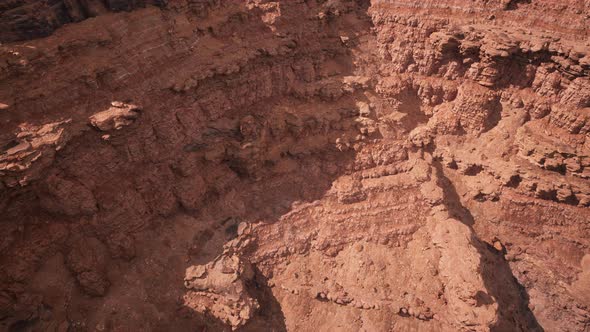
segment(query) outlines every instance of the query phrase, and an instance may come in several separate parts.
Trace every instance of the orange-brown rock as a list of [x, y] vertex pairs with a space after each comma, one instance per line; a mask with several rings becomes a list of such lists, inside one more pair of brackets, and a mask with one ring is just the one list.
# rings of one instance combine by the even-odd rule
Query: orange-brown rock
[[587, 331], [590, 324], [590, 227], [590, 3], [576, 0], [439, 0], [184, 1], [12, 0], [0, 6], [0, 330], [15, 331], [485, 331]]

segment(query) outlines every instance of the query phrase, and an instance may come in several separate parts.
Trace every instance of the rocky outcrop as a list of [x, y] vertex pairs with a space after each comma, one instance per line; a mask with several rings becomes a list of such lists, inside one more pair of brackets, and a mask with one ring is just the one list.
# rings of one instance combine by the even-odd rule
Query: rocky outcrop
[[211, 262], [205, 265], [192, 266], [187, 269], [185, 276], [185, 287], [190, 290], [184, 297], [185, 305], [204, 314], [209, 313], [229, 325], [235, 330], [249, 321], [254, 315], [259, 306], [258, 302], [249, 296], [246, 287], [246, 282], [253, 279], [254, 273], [252, 266], [245, 262], [237, 255], [223, 254]]
[[67, 127], [71, 120], [65, 120], [37, 126], [26, 123], [21, 124], [18, 131], [12, 140], [8, 144], [0, 156], [0, 177], [4, 178], [3, 181], [7, 186], [26, 185], [29, 181], [39, 176], [39, 172], [46, 166], [51, 163], [55, 157], [55, 153], [64, 147], [70, 137], [67, 131]]
[[136, 105], [131, 105], [120, 102], [112, 102], [110, 108], [104, 111], [92, 115], [89, 119], [91, 125], [101, 131], [118, 130], [133, 123], [135, 119], [139, 116], [139, 109]]
[[284, 1], [27, 1], [0, 4], [0, 39], [11, 42], [0, 46], [0, 228], [0, 329], [67, 330], [190, 330], [495, 331], [584, 331], [589, 323], [586, 282], [590, 211], [588, 117], [590, 61], [587, 42], [589, 7], [579, 1], [390, 0]]
[[[432, 229], [432, 239], [434, 246], [440, 250], [439, 270], [445, 284], [444, 293], [451, 310], [460, 313], [455, 318], [454, 325], [460, 329], [468, 326], [473, 330], [487, 330], [489, 326], [497, 325], [498, 305], [490, 295], [482, 278], [477, 272], [480, 268], [482, 258], [477, 249], [480, 244], [474, 241], [473, 233], [466, 225], [455, 219], [437, 220], [435, 216], [430, 222]], [[461, 257], [456, 256], [457, 251], [464, 253]]]

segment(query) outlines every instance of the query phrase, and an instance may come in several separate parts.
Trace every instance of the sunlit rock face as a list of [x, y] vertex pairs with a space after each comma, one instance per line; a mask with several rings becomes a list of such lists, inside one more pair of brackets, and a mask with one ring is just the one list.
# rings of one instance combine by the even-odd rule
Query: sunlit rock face
[[109, 331], [586, 331], [590, 321], [589, 250], [590, 192], [590, 4], [583, 1], [491, 1], [337, 0], [279, 1], [171, 0], [167, 1], [17, 0], [0, 4], [0, 278], [0, 330]]

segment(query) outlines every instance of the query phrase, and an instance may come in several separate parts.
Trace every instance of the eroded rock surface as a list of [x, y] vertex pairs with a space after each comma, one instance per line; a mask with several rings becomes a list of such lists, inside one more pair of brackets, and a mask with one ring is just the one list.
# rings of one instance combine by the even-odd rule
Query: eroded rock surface
[[41, 125], [37, 126], [26, 123], [20, 124], [17, 132], [10, 142], [5, 146], [5, 150], [0, 155], [0, 176], [5, 178], [4, 182], [7, 186], [26, 185], [33, 175], [35, 177], [43, 165], [51, 164], [55, 157], [55, 153], [64, 147], [70, 137], [67, 131], [67, 126], [72, 120], [66, 120]]
[[118, 130], [133, 123], [135, 119], [139, 116], [139, 109], [136, 105], [131, 105], [120, 102], [112, 102], [111, 107], [106, 110], [90, 116], [89, 121], [92, 126], [101, 131]]
[[199, 265], [188, 267], [185, 276], [185, 287], [189, 290], [184, 298], [185, 304], [189, 307], [204, 314], [210, 313], [215, 317], [230, 325], [234, 330], [242, 326], [253, 317], [259, 306], [258, 302], [247, 294], [245, 282], [250, 281], [254, 276], [253, 267], [241, 260], [239, 256], [225, 253], [206, 265]]
[[590, 227], [590, 5], [583, 1], [336, 0], [332, 1], [51, 1], [21, 0], [0, 4], [0, 57], [0, 330], [88, 331], [93, 330], [191, 331], [195, 330], [286, 331], [587, 331], [590, 324]]

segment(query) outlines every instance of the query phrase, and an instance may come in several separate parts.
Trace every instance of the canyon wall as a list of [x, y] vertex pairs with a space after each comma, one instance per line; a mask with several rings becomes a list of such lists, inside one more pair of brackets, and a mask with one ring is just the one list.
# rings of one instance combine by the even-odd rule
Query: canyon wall
[[0, 4], [0, 94], [0, 329], [10, 330], [85, 331], [89, 330], [496, 331], [588, 331], [590, 324], [590, 227], [590, 2], [579, 0], [379, 1], [375, 0], [219, 1], [44, 1], [22, 0]]

